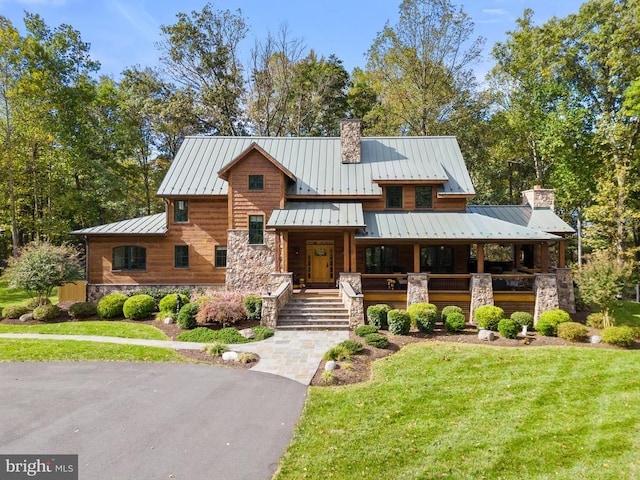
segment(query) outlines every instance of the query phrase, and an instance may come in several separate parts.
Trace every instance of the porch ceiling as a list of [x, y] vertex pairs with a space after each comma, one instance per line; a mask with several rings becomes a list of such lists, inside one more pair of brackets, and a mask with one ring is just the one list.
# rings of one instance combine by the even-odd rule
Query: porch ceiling
[[362, 207], [361, 203], [304, 202], [289, 202], [284, 209], [274, 210], [267, 224], [268, 227], [277, 228], [318, 227], [363, 228], [365, 225]]
[[461, 212], [388, 212], [364, 212], [364, 218], [366, 225], [364, 231], [359, 231], [356, 235], [356, 239], [428, 240], [461, 240], [498, 242], [533, 241], [545, 241], [560, 240], [561, 237], [497, 219], [473, 213]]

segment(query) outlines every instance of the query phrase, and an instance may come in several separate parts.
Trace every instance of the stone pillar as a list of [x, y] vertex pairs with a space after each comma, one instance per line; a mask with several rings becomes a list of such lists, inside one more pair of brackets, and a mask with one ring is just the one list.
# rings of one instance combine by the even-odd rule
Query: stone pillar
[[[342, 300], [349, 312], [349, 319], [351, 328], [354, 328], [365, 323], [364, 304], [362, 290], [361, 274], [358, 272], [353, 273], [341, 272], [339, 278], [339, 293]], [[348, 284], [353, 291], [353, 295], [346, 291], [342, 284]]]
[[343, 119], [340, 121], [341, 133], [341, 155], [342, 163], [361, 163], [361, 121], [358, 119]]
[[474, 314], [475, 309], [483, 305], [494, 305], [494, 301], [492, 283], [492, 278], [491, 274], [471, 274], [470, 288], [471, 292], [470, 315], [469, 322], [475, 325]]
[[535, 300], [534, 317], [534, 325], [535, 325], [544, 311], [557, 309], [559, 308], [558, 295], [557, 280], [555, 274], [535, 274], [534, 285]]
[[407, 308], [411, 305], [417, 303], [429, 303], [428, 277], [427, 273], [408, 273], [407, 294]]
[[264, 244], [256, 245], [248, 244], [248, 230], [228, 230], [226, 282], [227, 289], [233, 291], [249, 291], [265, 293], [269, 280], [269, 275], [276, 270], [277, 253], [276, 248], [276, 231], [264, 231]]
[[573, 286], [572, 273], [571, 268], [556, 268], [556, 275], [557, 289], [559, 308], [573, 314], [576, 313], [575, 302], [575, 295]]
[[267, 288], [268, 294], [263, 296], [261, 325], [274, 329], [277, 327], [277, 322], [279, 311], [290, 299], [293, 293], [293, 273], [270, 273]]

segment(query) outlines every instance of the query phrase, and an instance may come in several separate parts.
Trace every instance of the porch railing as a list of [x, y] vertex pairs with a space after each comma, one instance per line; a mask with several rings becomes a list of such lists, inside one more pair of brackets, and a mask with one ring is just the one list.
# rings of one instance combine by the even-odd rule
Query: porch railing
[[534, 288], [534, 275], [528, 274], [494, 274], [492, 277], [492, 287], [494, 292], [503, 292], [516, 291], [533, 292]]
[[428, 274], [429, 283], [428, 285], [430, 291], [469, 291], [470, 283], [471, 274]]

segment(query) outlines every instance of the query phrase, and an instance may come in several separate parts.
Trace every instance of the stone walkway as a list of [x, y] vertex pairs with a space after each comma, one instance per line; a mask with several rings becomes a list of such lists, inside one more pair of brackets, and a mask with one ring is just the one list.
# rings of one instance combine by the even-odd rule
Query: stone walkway
[[[349, 338], [349, 331], [291, 331], [277, 331], [273, 337], [262, 341], [253, 343], [228, 345], [229, 349], [234, 351], [253, 352], [260, 356], [260, 361], [251, 370], [282, 376], [296, 381], [305, 385], [309, 385], [320, 363], [325, 352], [340, 342]], [[177, 349], [200, 349], [207, 344], [201, 343], [158, 340], [134, 339], [100, 336], [13, 333], [0, 334], [0, 338], [21, 338], [88, 341], [123, 344], [129, 344]]]

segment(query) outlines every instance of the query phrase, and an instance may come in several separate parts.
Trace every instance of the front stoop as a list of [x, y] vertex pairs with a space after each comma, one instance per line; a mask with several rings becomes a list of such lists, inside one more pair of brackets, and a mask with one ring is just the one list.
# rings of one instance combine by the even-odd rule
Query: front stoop
[[327, 292], [294, 294], [292, 298], [279, 312], [276, 328], [280, 330], [349, 330], [349, 312], [338, 295], [332, 291]]

